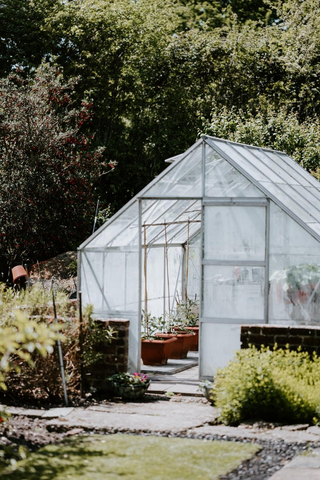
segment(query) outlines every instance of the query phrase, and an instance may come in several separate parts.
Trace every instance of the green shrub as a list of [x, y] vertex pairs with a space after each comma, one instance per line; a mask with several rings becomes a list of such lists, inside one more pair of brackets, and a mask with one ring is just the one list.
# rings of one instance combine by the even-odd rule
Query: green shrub
[[218, 371], [215, 381], [215, 390], [216, 406], [221, 410], [220, 419], [223, 423], [236, 425], [247, 419], [257, 419], [274, 422], [287, 423], [317, 423], [320, 419], [320, 358], [314, 354], [312, 358], [306, 352], [277, 349], [272, 351], [267, 348], [258, 350], [254, 347], [236, 352], [236, 358], [223, 369]]
[[[32, 344], [29, 345], [30, 350], [28, 358], [22, 358], [21, 350], [15, 351], [9, 342], [9, 332], [17, 330], [16, 319], [22, 316], [27, 319], [29, 329], [41, 332], [59, 329], [63, 340], [62, 346], [68, 394], [75, 395], [79, 392], [80, 372], [79, 317], [74, 302], [70, 301], [65, 293], [59, 290], [55, 292], [57, 315], [59, 328], [54, 323], [54, 314], [51, 290], [43, 289], [39, 283], [29, 289], [17, 292], [0, 284], [0, 391], [4, 381], [1, 372], [1, 367], [4, 362], [1, 346], [1, 340], [10, 347], [10, 365], [15, 368], [8, 369], [5, 380], [9, 393], [16, 398], [20, 396], [43, 400], [61, 398], [63, 395], [57, 346], [52, 343], [50, 354], [44, 357], [39, 348], [32, 348]], [[113, 337], [114, 331], [110, 328], [102, 330], [91, 318], [92, 306], [88, 305], [83, 310], [83, 354], [82, 359], [84, 368], [89, 367], [100, 359], [102, 355], [96, 352], [95, 345], [104, 342], [108, 343]]]

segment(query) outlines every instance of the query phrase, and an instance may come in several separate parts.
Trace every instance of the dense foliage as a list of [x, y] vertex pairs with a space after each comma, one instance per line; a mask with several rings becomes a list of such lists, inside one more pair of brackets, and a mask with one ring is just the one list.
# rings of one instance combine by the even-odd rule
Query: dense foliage
[[74, 109], [72, 95], [74, 82], [63, 83], [61, 72], [43, 64], [37, 71], [34, 78], [25, 78], [15, 73], [0, 81], [0, 232], [1, 239], [0, 250], [0, 263], [14, 266], [15, 262], [21, 263], [30, 260], [43, 259], [66, 248], [73, 249], [81, 239], [90, 232], [95, 209], [93, 193], [93, 184], [97, 179], [102, 166], [102, 150], [91, 148], [92, 136], [83, 132], [84, 125], [91, 120], [90, 102], [83, 101], [80, 109]]
[[28, 290], [15, 292], [0, 285], [0, 389], [4, 386], [3, 378], [1, 372], [6, 373], [6, 383], [10, 392], [16, 398], [21, 397], [41, 400], [62, 398], [63, 394], [58, 352], [55, 342], [59, 335], [64, 340], [62, 344], [68, 395], [79, 395], [80, 371], [80, 359], [85, 371], [102, 358], [95, 345], [108, 344], [113, 337], [115, 332], [110, 328], [101, 330], [91, 318], [92, 308], [89, 304], [83, 311], [82, 340], [82, 359], [80, 351], [80, 333], [79, 316], [74, 304], [63, 291], [56, 291], [55, 297], [58, 323], [54, 323], [54, 314], [51, 291], [43, 289], [39, 283]]
[[[166, 166], [162, 160], [185, 150], [203, 132], [242, 141], [285, 150], [310, 171], [317, 172], [319, 164], [320, 68], [320, 0], [295, 1], [253, 0], [90, 0], [5, 0], [0, 11], [0, 73], [5, 79], [17, 65], [22, 67], [24, 77], [28, 72], [36, 78], [35, 68], [43, 58], [62, 67], [66, 80], [80, 76], [82, 80], [74, 86], [74, 100], [79, 110], [80, 100], [87, 97], [93, 117], [89, 127], [83, 124], [81, 132], [90, 135], [95, 132], [94, 145], [105, 147], [105, 155], [98, 162], [119, 162], [113, 175], [103, 175], [96, 180], [95, 187], [101, 198], [101, 206], [111, 213], [121, 206]], [[62, 230], [61, 238], [48, 241], [65, 249], [70, 241]], [[77, 239], [86, 235], [85, 228], [75, 226]], [[24, 206], [24, 215], [29, 221], [32, 217], [33, 210]], [[2, 81], [3, 88], [11, 92], [9, 79]], [[14, 250], [22, 243], [10, 240], [10, 248]], [[76, 192], [77, 203], [83, 204], [84, 198]], [[39, 231], [39, 241], [45, 233]]]
[[258, 351], [254, 347], [237, 352], [235, 359], [230, 362], [228, 366], [218, 372], [214, 384], [215, 405], [221, 410], [220, 420], [225, 423], [236, 425], [247, 419], [252, 419], [285, 423], [318, 423], [320, 419], [320, 358], [315, 355], [311, 359], [308, 353], [280, 349], [272, 351], [266, 348]]

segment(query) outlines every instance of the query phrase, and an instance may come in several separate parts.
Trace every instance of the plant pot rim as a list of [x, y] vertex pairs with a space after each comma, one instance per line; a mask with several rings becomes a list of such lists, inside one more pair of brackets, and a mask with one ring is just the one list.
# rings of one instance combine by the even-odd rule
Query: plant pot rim
[[123, 384], [116, 382], [112, 382], [111, 381], [112, 385], [119, 387], [123, 387], [138, 388], [145, 388], [150, 386], [151, 380], [147, 380], [144, 384]]
[[160, 343], [162, 344], [166, 342], [167, 343], [174, 341], [178, 340], [177, 339], [176, 337], [169, 337], [171, 338], [167, 338], [161, 339], [162, 338], [151, 340], [145, 339], [141, 339], [141, 342], [148, 343], [155, 343], [159, 344]]
[[160, 337], [165, 337], [170, 336], [170, 338], [185, 337], [193, 336], [193, 333], [157, 333], [156, 335]]

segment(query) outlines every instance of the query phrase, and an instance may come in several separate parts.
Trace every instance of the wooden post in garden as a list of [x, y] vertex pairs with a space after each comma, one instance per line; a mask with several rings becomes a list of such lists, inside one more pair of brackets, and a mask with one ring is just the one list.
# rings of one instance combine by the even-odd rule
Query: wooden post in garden
[[[61, 373], [63, 389], [65, 402], [65, 405], [68, 406], [68, 398], [67, 394], [66, 383], [64, 367], [62, 349], [61, 342], [59, 338], [57, 342], [59, 358]], [[55, 300], [53, 284], [52, 285], [52, 296], [53, 302], [54, 316], [54, 320], [56, 324], [58, 322], [57, 317]]]
[[83, 326], [82, 305], [82, 292], [80, 291], [78, 295], [79, 307], [79, 340], [80, 362], [80, 395], [83, 399], [84, 393], [84, 379], [83, 358]]

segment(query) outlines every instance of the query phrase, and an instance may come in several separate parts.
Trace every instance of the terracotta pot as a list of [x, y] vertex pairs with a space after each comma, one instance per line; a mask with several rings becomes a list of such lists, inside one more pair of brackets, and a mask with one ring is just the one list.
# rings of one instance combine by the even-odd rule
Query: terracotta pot
[[19, 265], [12, 268], [13, 283], [16, 284], [20, 279], [26, 280], [27, 275], [26, 271], [22, 265]]
[[191, 344], [190, 351], [198, 351], [199, 337], [199, 327], [197, 326], [193, 327], [185, 327], [185, 329], [193, 332], [194, 333]]
[[163, 340], [164, 339], [154, 340], [141, 340], [141, 357], [144, 365], [158, 366], [167, 364], [168, 358], [171, 358], [171, 355], [173, 346], [177, 340], [176, 338], [170, 338]]
[[182, 359], [186, 358], [188, 353], [190, 349], [191, 344], [193, 335], [192, 333], [168, 334], [164, 333], [158, 333], [157, 336], [164, 339], [171, 338], [175, 338], [175, 336], [177, 340], [173, 347], [173, 350], [169, 358], [176, 359]]

